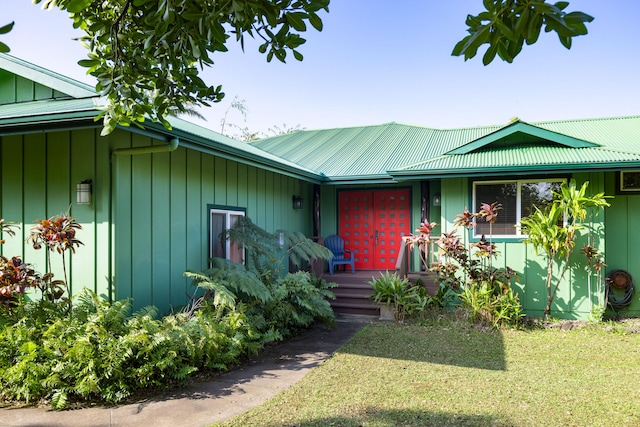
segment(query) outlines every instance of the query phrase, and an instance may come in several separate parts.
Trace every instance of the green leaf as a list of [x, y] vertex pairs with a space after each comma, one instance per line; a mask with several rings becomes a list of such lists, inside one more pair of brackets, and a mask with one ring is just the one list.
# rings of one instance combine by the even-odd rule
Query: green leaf
[[285, 18], [288, 24], [296, 30], [299, 31], [306, 31], [306, 25], [304, 19], [308, 18], [307, 14], [303, 12], [292, 12], [285, 15]]
[[292, 51], [292, 52], [295, 59], [299, 61], [303, 61], [303, 55], [299, 52], [295, 50]]
[[495, 23], [496, 26], [505, 37], [509, 40], [513, 40], [515, 39], [513, 31], [503, 22], [501, 20], [497, 20]]
[[69, 13], [77, 13], [82, 12], [82, 11], [90, 6], [92, 2], [92, 0], [72, 0], [67, 4], [66, 9]]
[[9, 33], [13, 28], [14, 24], [13, 20], [12, 22], [8, 24], [1, 27], [0, 28], [0, 34], [4, 34]]
[[95, 67], [100, 65], [100, 61], [96, 59], [85, 59], [78, 61], [78, 65], [82, 66], [80, 67], [90, 68]]
[[485, 66], [492, 62], [496, 55], [498, 50], [498, 43], [491, 43], [489, 47], [485, 53], [483, 57], [483, 63]]
[[0, 43], [0, 52], [5, 53], [6, 53], [10, 52], [10, 48], [5, 43], [1, 42]]
[[323, 27], [323, 23], [321, 19], [316, 13], [310, 11], [309, 16], [309, 21], [312, 26], [318, 31], [322, 31]]

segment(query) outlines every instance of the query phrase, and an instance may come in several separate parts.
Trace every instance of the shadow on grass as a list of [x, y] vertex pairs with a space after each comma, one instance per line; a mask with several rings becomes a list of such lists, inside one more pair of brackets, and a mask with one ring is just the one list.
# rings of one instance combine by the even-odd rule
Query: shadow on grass
[[375, 408], [365, 408], [361, 414], [350, 416], [346, 415], [333, 417], [320, 418], [309, 420], [298, 420], [293, 424], [282, 423], [262, 424], [263, 427], [280, 427], [289, 425], [299, 427], [323, 427], [327, 426], [342, 427], [351, 427], [367, 425], [384, 426], [404, 426], [408, 427], [415, 426], [425, 427], [432, 426], [489, 426], [500, 427], [513, 425], [507, 421], [488, 415], [471, 415], [442, 412], [436, 412], [404, 410], [382, 410]]
[[361, 356], [387, 358], [491, 370], [506, 370], [506, 365], [503, 338], [499, 331], [489, 331], [466, 328], [439, 326], [407, 326], [396, 324], [374, 324], [358, 332], [340, 351], [344, 353], [356, 354]]

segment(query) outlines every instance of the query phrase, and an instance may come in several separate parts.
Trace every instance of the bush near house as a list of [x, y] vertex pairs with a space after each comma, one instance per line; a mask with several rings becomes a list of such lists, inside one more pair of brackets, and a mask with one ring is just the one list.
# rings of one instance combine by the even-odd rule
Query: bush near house
[[[436, 274], [436, 283], [440, 286], [435, 296], [431, 297], [431, 306], [444, 309], [455, 301], [454, 305], [459, 307], [473, 323], [485, 324], [496, 328], [501, 326], [517, 324], [523, 316], [521, 305], [510, 284], [519, 279], [511, 268], [497, 269], [492, 267], [492, 261], [498, 254], [490, 233], [488, 241], [484, 236], [477, 242], [465, 245], [464, 240], [457, 235], [457, 227], [469, 229], [475, 225], [476, 219], [484, 220], [491, 225], [496, 221], [501, 206], [497, 203], [490, 204], [482, 203], [480, 212], [472, 213], [467, 210], [457, 216], [454, 221], [456, 227], [453, 231], [444, 233], [434, 242], [437, 248], [440, 261], [433, 264], [430, 270]], [[438, 224], [424, 222], [409, 239], [410, 245], [419, 248], [419, 252], [422, 257], [428, 252], [427, 247], [432, 244], [431, 231]], [[422, 259], [422, 264], [429, 265], [427, 259]]]
[[[286, 338], [317, 321], [333, 323], [333, 312], [326, 298], [332, 298], [331, 285], [304, 272], [283, 275], [272, 253], [267, 249], [255, 260], [268, 259], [271, 269], [235, 265], [222, 260], [212, 260], [214, 268], [204, 272], [187, 272], [184, 276], [192, 278], [199, 296], [180, 312], [157, 319], [155, 308], [150, 307], [131, 314], [131, 300], [124, 300], [108, 303], [87, 289], [74, 297], [74, 304], [67, 298], [66, 279], [54, 282], [52, 274], [41, 275], [18, 257], [0, 258], [0, 402], [49, 403], [56, 409], [68, 407], [71, 403], [96, 402], [117, 403], [142, 389], [163, 388], [182, 382], [198, 371], [228, 369], [246, 355], [259, 351], [266, 343]], [[75, 232], [81, 227], [66, 214], [36, 223], [28, 240], [38, 247], [45, 247], [61, 255], [64, 264], [64, 253], [80, 245]], [[295, 233], [287, 233], [287, 241], [291, 243], [281, 260], [289, 259], [286, 252], [294, 252], [296, 262], [323, 255], [324, 248]], [[0, 219], [0, 231], [6, 236], [13, 236], [15, 225]], [[265, 240], [277, 238], [264, 232]], [[32, 300], [37, 291], [44, 297]]]

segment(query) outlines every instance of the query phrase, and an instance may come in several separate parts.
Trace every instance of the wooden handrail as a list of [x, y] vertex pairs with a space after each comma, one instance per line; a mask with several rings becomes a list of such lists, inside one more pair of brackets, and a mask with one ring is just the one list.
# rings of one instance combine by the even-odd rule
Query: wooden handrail
[[[396, 264], [396, 272], [399, 277], [406, 277], [411, 271], [411, 260], [409, 246], [409, 236], [403, 236], [398, 253]], [[428, 269], [431, 265], [431, 256], [433, 256], [433, 242], [426, 249], [426, 253], [424, 257], [427, 263], [426, 268]], [[418, 262], [421, 264], [421, 261]]]

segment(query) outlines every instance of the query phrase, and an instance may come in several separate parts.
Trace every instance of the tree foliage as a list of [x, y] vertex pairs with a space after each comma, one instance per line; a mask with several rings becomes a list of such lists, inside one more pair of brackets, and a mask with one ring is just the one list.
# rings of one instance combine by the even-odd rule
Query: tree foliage
[[[88, 49], [88, 58], [78, 61], [97, 81], [96, 88], [106, 101], [99, 118], [103, 118], [103, 135], [111, 132], [118, 126], [141, 125], [147, 119], [172, 127], [167, 119], [171, 115], [194, 113], [195, 108], [218, 102], [225, 96], [221, 85], [209, 85], [198, 76], [203, 67], [213, 65], [214, 53], [227, 51], [229, 40], [233, 38], [244, 48], [245, 36], [260, 39], [259, 52], [266, 55], [267, 62], [275, 58], [284, 63], [290, 52], [297, 61], [304, 58], [299, 49], [306, 41], [301, 36], [310, 26], [321, 32], [324, 24], [318, 13], [328, 10], [330, 0], [219, 0], [32, 0], [46, 8], [57, 7], [69, 13], [75, 27], [86, 33], [81, 39]], [[466, 22], [469, 34], [456, 45], [451, 54], [472, 59], [483, 44], [489, 45], [482, 62], [487, 65], [497, 56], [510, 63], [520, 52], [525, 42], [529, 45], [536, 42], [542, 29], [555, 32], [564, 46], [570, 49], [573, 37], [587, 34], [586, 24], [594, 18], [582, 12], [564, 12], [570, 2], [562, 1], [551, 4], [544, 0], [483, 0], [484, 10], [477, 15], [468, 15]], [[0, 28], [0, 35], [9, 32], [13, 26], [12, 22]], [[9, 52], [9, 47], [0, 41], [0, 52]]]
[[[559, 192], [553, 192], [553, 201], [542, 210], [536, 207], [534, 213], [521, 219], [520, 225], [522, 233], [528, 236], [523, 243], [532, 244], [537, 253], [542, 251], [547, 261], [547, 275], [546, 279], [547, 301], [544, 311], [545, 318], [550, 317], [551, 307], [559, 286], [570, 264], [571, 258], [579, 232], [585, 228], [584, 224], [589, 214], [594, 214], [601, 208], [610, 206], [604, 193], [598, 193], [591, 196], [587, 195], [588, 180], [579, 189], [574, 179], [568, 184], [563, 182]], [[558, 264], [559, 273], [553, 286], [554, 274], [553, 270], [554, 262]]]
[[87, 59], [79, 61], [97, 81], [97, 90], [107, 100], [102, 115], [104, 119], [104, 134], [110, 133], [118, 125], [141, 124], [146, 118], [161, 122], [169, 128], [168, 116], [187, 112], [198, 106], [208, 106], [223, 99], [222, 86], [207, 85], [198, 75], [203, 66], [212, 66], [215, 52], [226, 52], [229, 38], [234, 38], [244, 48], [245, 36], [262, 39], [258, 50], [265, 55], [268, 62], [274, 59], [285, 62], [290, 52], [296, 60], [302, 60], [303, 56], [298, 49], [306, 40], [299, 35], [307, 30], [307, 24], [320, 31], [324, 25], [318, 14], [321, 10], [328, 11], [329, 0], [230, 0], [224, 1], [190, 0], [114, 0], [107, 2], [100, 0], [33, 0], [47, 8], [58, 7], [69, 12], [75, 28], [81, 29], [85, 34], [82, 39], [89, 51]]
[[569, 1], [561, 1], [551, 4], [544, 0], [482, 0], [485, 10], [477, 15], [468, 15], [466, 22], [469, 34], [456, 44], [451, 55], [458, 56], [464, 56], [465, 60], [475, 57], [479, 48], [485, 44], [489, 45], [482, 59], [485, 65], [491, 63], [497, 56], [510, 63], [520, 53], [525, 42], [529, 45], [536, 43], [543, 28], [545, 32], [556, 32], [561, 44], [570, 50], [573, 37], [587, 34], [587, 29], [585, 23], [590, 22], [595, 18], [582, 12], [564, 12], [569, 5]]

